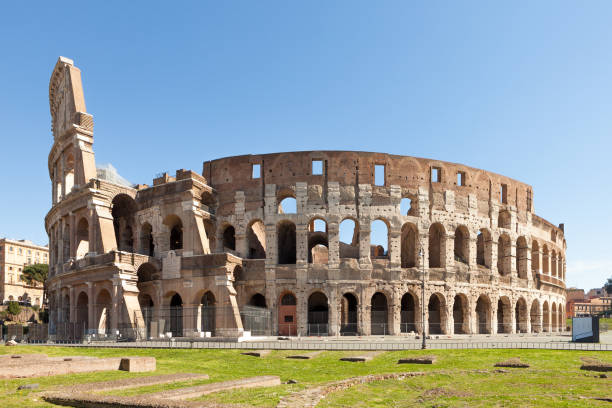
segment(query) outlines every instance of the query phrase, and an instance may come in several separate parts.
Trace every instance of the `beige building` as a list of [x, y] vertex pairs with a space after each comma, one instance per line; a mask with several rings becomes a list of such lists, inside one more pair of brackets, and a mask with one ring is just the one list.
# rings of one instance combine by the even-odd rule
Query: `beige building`
[[43, 298], [43, 290], [42, 283], [31, 287], [22, 281], [20, 277], [25, 266], [33, 264], [48, 264], [48, 248], [43, 246], [36, 245], [30, 241], [24, 240], [14, 240], [3, 238], [0, 241], [0, 301], [3, 303], [7, 301], [16, 301], [29, 302], [33, 305], [41, 305]]
[[[508, 177], [456, 163], [381, 153], [341, 151], [317, 151], [235, 156], [205, 162], [201, 173], [179, 169], [174, 176], [162, 174], [150, 185], [130, 185], [95, 168], [93, 118], [86, 109], [80, 73], [71, 60], [61, 57], [54, 68], [49, 89], [54, 143], [47, 160], [54, 204], [44, 220], [50, 239], [50, 335], [76, 337], [85, 332], [98, 336], [161, 337], [240, 336], [247, 333], [277, 335], [398, 335], [419, 332], [450, 335], [558, 331], [564, 328], [566, 249], [563, 224], [556, 225], [535, 214], [533, 187]], [[371, 233], [376, 222], [386, 231], [383, 245], [373, 245]]]

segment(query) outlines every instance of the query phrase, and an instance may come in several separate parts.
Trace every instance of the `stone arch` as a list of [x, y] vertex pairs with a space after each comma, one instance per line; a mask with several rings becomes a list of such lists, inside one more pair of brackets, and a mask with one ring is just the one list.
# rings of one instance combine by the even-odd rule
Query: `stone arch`
[[117, 249], [121, 251], [133, 252], [134, 248], [134, 215], [137, 209], [136, 203], [133, 198], [126, 194], [121, 193], [115, 196], [112, 201], [112, 213]]
[[511, 333], [512, 329], [511, 319], [512, 307], [510, 299], [506, 296], [502, 296], [498, 299], [497, 312], [497, 333]]
[[283, 195], [279, 195], [278, 206], [278, 214], [297, 214], [297, 201], [292, 191], [291, 190], [291, 195], [286, 195], [282, 199]]
[[400, 331], [404, 333], [417, 332], [417, 326], [418, 297], [409, 291], [402, 296], [401, 301]]
[[183, 337], [183, 302], [182, 298], [180, 294], [176, 292], [172, 292], [169, 297], [170, 324], [170, 331], [173, 337]]
[[[389, 224], [387, 220], [383, 218], [376, 218], [371, 223], [370, 242], [371, 252], [370, 254], [372, 259], [388, 259], [389, 255], [388, 251], [389, 247]], [[384, 238], [381, 236], [384, 235]]]
[[151, 263], [147, 262], [140, 265], [137, 271], [137, 285], [140, 290], [141, 286], [142, 288], [144, 283], [150, 282], [155, 280], [159, 280], [161, 278], [160, 273], [156, 266]]
[[216, 299], [213, 293], [209, 290], [203, 294], [199, 300], [200, 307], [201, 311], [200, 316], [200, 331], [205, 332], [210, 332], [211, 336], [215, 336], [217, 303]]
[[516, 333], [528, 333], [527, 327], [528, 323], [528, 310], [526, 301], [523, 297], [519, 297], [516, 303], [515, 308], [515, 329]]
[[491, 301], [487, 295], [481, 294], [478, 298], [476, 304], [476, 315], [477, 323], [476, 325], [477, 329], [477, 333], [482, 334], [492, 334], [492, 314]]
[[418, 254], [418, 230], [416, 225], [412, 223], [406, 223], [402, 226], [401, 233], [401, 268], [409, 268], [416, 267]]
[[200, 198], [201, 206], [202, 209], [210, 214], [214, 214], [215, 212], [216, 200], [212, 192], [208, 191], [203, 191]]
[[233, 268], [232, 272], [234, 279], [235, 282], [242, 281], [246, 280], [245, 273], [244, 275], [244, 270], [241, 265], [237, 265]]
[[509, 276], [511, 272], [511, 241], [509, 235], [504, 233], [500, 235], [498, 242], [498, 259], [497, 266], [499, 275], [504, 276]]
[[89, 323], [88, 319], [89, 315], [88, 310], [89, 312], [89, 301], [87, 293], [85, 291], [81, 291], [78, 295], [76, 301], [76, 322], [82, 325], [84, 331], [85, 330], [89, 329]]
[[284, 220], [279, 222], [277, 225], [277, 236], [278, 264], [296, 264], [296, 227], [293, 222]]
[[341, 308], [340, 312], [341, 316], [341, 327], [340, 331], [341, 335], [358, 335], [358, 298], [352, 293], [348, 292], [344, 293], [341, 299]]
[[95, 309], [96, 317], [96, 329], [98, 334], [103, 334], [107, 336], [111, 334], [111, 317], [112, 297], [107, 289], [101, 289], [98, 293], [96, 297]]
[[371, 311], [370, 315], [371, 319], [371, 335], [384, 335], [389, 334], [388, 319], [389, 314], [388, 309], [388, 303], [387, 298], [385, 294], [381, 292], [375, 292], [371, 299]]
[[308, 335], [328, 335], [328, 318], [329, 308], [327, 296], [323, 293], [319, 291], [315, 291], [308, 297]]
[[278, 307], [278, 330], [280, 336], [297, 336], [297, 331], [298, 320], [297, 317], [297, 300], [295, 294], [289, 291], [286, 291], [281, 294]]
[[248, 259], [265, 259], [267, 250], [266, 243], [266, 235], [265, 226], [263, 222], [259, 219], [255, 219], [250, 222], [247, 231], [248, 255]]
[[461, 293], [455, 295], [453, 302], [453, 312], [454, 334], [471, 334], [470, 325], [470, 314], [469, 301], [466, 295]]
[[543, 246], [542, 253], [542, 273], [548, 275], [550, 274], [549, 266], [550, 266], [548, 245], [544, 244]]
[[72, 190], [75, 185], [75, 162], [74, 155], [70, 152], [66, 157], [64, 167], [64, 173], [65, 193], [66, 195], [70, 194]]
[[492, 243], [492, 238], [491, 234], [489, 230], [484, 228], [479, 231], [477, 238], [477, 265], [480, 265], [490, 269], [492, 264], [491, 265]]
[[517, 240], [516, 245], [516, 259], [517, 273], [519, 278], [523, 279], [527, 279], [528, 275], [527, 264], [528, 266], [528, 256], [529, 250], [526, 238], [524, 236], [520, 236]]
[[532, 254], [531, 258], [532, 274], [535, 282], [535, 280], [536, 275], [539, 271], [540, 265], [540, 252], [539, 245], [538, 241], [534, 239], [533, 241], [532, 239]]
[[543, 332], [549, 332], [550, 330], [550, 313], [548, 301], [545, 300], [543, 303], [542, 310], [542, 318]]
[[154, 256], [155, 250], [155, 246], [153, 236], [153, 230], [151, 224], [147, 222], [142, 224], [140, 231], [140, 253], [146, 255], [150, 256]]
[[446, 304], [444, 296], [440, 293], [435, 293], [430, 296], [428, 304], [428, 330], [429, 334], [446, 334]]
[[86, 256], [90, 252], [89, 235], [89, 223], [86, 217], [82, 217], [77, 224], [76, 239], [76, 259], [80, 259]]
[[169, 250], [179, 250], [183, 249], [183, 224], [181, 218], [174, 214], [166, 216], [163, 223], [168, 229], [170, 233], [169, 236]]
[[540, 309], [540, 304], [538, 299], [534, 299], [531, 306], [530, 311], [530, 315], [531, 333], [540, 333], [542, 330], [542, 317]]
[[316, 264], [328, 264], [328, 251], [329, 246], [328, 239], [328, 226], [326, 221], [320, 217], [314, 217], [309, 221], [308, 230], [308, 262]]
[[435, 223], [430, 226], [429, 231], [429, 268], [436, 268], [445, 267], [446, 242], [445, 231], [444, 227], [439, 223]]
[[226, 250], [235, 251], [236, 249], [236, 242], [235, 229], [233, 225], [227, 224], [223, 230], [222, 236], [223, 244], [223, 249]]
[[248, 304], [249, 306], [263, 308], [267, 308], [267, 304], [266, 299], [264, 295], [260, 293], [256, 293], [251, 296], [251, 297]]
[[454, 243], [454, 260], [460, 262], [467, 265], [469, 264], [470, 233], [465, 225], [461, 225], [456, 228], [455, 232]]
[[342, 220], [339, 225], [339, 258], [350, 258], [359, 259], [359, 222], [355, 219], [351, 217], [347, 217]]

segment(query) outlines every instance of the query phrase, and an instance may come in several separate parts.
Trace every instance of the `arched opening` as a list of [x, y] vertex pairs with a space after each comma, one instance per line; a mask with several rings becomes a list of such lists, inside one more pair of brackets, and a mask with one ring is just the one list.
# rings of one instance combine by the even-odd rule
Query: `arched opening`
[[308, 335], [317, 336], [328, 335], [328, 301], [326, 295], [320, 292], [315, 292], [308, 297]]
[[540, 309], [539, 301], [536, 299], [534, 299], [531, 306], [530, 311], [530, 317], [531, 333], [539, 333], [542, 331], [542, 327]]
[[81, 218], [77, 224], [76, 241], [77, 248], [76, 249], [76, 258], [80, 259], [86, 256], [89, 252], [89, 226], [88, 222], [86, 218]]
[[144, 288], [143, 284], [156, 280], [160, 279], [160, 275], [158, 270], [153, 264], [149, 263], [144, 263], [138, 268], [137, 273], [137, 286], [140, 290]]
[[266, 300], [265, 296], [259, 293], [253, 294], [249, 302], [249, 306], [257, 307], [262, 308], [266, 308]]
[[543, 301], [542, 314], [542, 327], [543, 325], [542, 331], [545, 332], [549, 332], [550, 330], [550, 313], [549, 306], [547, 301]]
[[488, 229], [481, 229], [477, 237], [477, 265], [480, 265], [490, 269], [491, 267], [492, 240], [491, 234]]
[[486, 295], [480, 295], [477, 300], [476, 307], [477, 329], [479, 334], [491, 334], [491, 303], [489, 299]]
[[328, 239], [327, 224], [324, 220], [316, 218], [310, 221], [308, 228], [308, 262], [315, 264], [328, 264]]
[[280, 221], [277, 226], [278, 264], [296, 264], [296, 228], [295, 224], [289, 221]]
[[388, 259], [388, 245], [389, 241], [388, 226], [386, 222], [380, 219], [375, 219], [371, 224], [370, 240], [371, 256], [372, 259]]
[[540, 266], [540, 254], [539, 245], [537, 241], [533, 239], [532, 244], [531, 260], [532, 274], [533, 280], [535, 281], [537, 273], [538, 273]]
[[528, 323], [527, 313], [528, 311], [526, 302], [524, 298], [520, 297], [517, 301], [515, 308], [515, 333], [527, 333], [527, 321]]
[[297, 313], [296, 309], [297, 301], [295, 295], [292, 293], [285, 293], [281, 298], [279, 305], [278, 316], [279, 336], [297, 336]]
[[557, 322], [558, 324], [557, 315], [557, 308], [555, 303], [553, 302], [552, 301], [551, 309], [551, 313], [552, 317], [551, 322], [551, 331], [554, 332], [558, 331], [558, 329]]
[[453, 312], [454, 334], [470, 334], [469, 323], [469, 310], [468, 301], [467, 297], [463, 294], [457, 294], [454, 299], [453, 306]]
[[557, 266], [556, 251], [553, 249], [551, 252], [551, 258], [550, 256], [551, 262], [551, 276], [556, 277], [557, 277]]
[[497, 261], [498, 273], [502, 276], [509, 276], [511, 269], [511, 242], [509, 237], [506, 233], [499, 236], [498, 245], [498, 263]]
[[265, 226], [261, 220], [256, 220], [251, 222], [247, 230], [248, 254], [249, 259], [266, 259], [266, 237]]
[[208, 191], [204, 191], [201, 196], [201, 207], [202, 209], [210, 214], [214, 214], [215, 212], [216, 201], [212, 193]]
[[402, 228], [401, 233], [401, 268], [409, 268], [416, 267], [417, 263], [418, 249], [418, 233], [416, 225], [411, 223], [405, 223]]
[[354, 219], [347, 218], [342, 221], [339, 226], [339, 250], [340, 258], [350, 258], [359, 259], [359, 231], [358, 224]]
[[563, 264], [563, 257], [561, 256], [561, 252], [559, 252], [558, 257], [558, 270], [557, 268], [558, 274], [558, 278], [562, 280], [565, 280], [565, 274]]
[[149, 223], [145, 223], [141, 226], [140, 241], [140, 251], [143, 255], [154, 256], [154, 244], [152, 227]]
[[438, 268], [445, 267], [445, 255], [446, 251], [445, 238], [445, 230], [443, 226], [439, 223], [435, 223], [430, 226], [429, 231], [429, 268]]
[[215, 335], [216, 321], [216, 302], [214, 294], [210, 291], [205, 292], [200, 300], [201, 308], [201, 331], [206, 332], [210, 332], [212, 337]]
[[95, 308], [97, 325], [96, 329], [98, 334], [107, 336], [111, 335], [111, 310], [112, 300], [110, 294], [106, 289], [102, 289], [97, 296], [96, 301], [96, 306]]
[[550, 275], [549, 268], [550, 263], [549, 258], [549, 252], [548, 248], [546, 244], [544, 244], [542, 251], [542, 273], [546, 275]]
[[163, 224], [167, 227], [170, 232], [169, 241], [169, 250], [179, 250], [183, 249], [183, 229], [182, 220], [178, 216], [174, 215], [170, 215], [165, 218]]
[[138, 299], [144, 323], [146, 333], [145, 336], [148, 339], [152, 337], [151, 328], [151, 324], [153, 317], [153, 313], [154, 303], [152, 298], [149, 294], [141, 293], [138, 295]]
[[224, 250], [228, 250], [235, 251], [236, 249], [235, 229], [233, 226], [229, 225], [223, 230], [223, 244]]
[[358, 303], [357, 298], [353, 294], [349, 293], [345, 293], [341, 300], [341, 327], [340, 331], [341, 335], [358, 335], [357, 315], [357, 311]]
[[510, 299], [504, 296], [498, 300], [497, 311], [497, 333], [510, 333], [512, 328], [511, 319], [511, 308], [512, 310]]
[[523, 279], [527, 279], [528, 252], [529, 250], [526, 239], [526, 238], [522, 236], [517, 239], [516, 247], [517, 259], [516, 266], [517, 264], [517, 273], [519, 278]]
[[295, 198], [293, 197], [286, 197], [280, 201], [280, 203], [278, 207], [278, 213], [281, 214], [296, 214], [297, 212], [297, 203]]
[[388, 319], [388, 309], [387, 298], [384, 294], [380, 292], [376, 292], [371, 299], [371, 335], [385, 335], [389, 334]]
[[74, 169], [75, 165], [75, 161], [73, 155], [69, 154], [66, 158], [65, 163], [65, 193], [66, 195], [70, 194], [74, 187], [75, 175]]
[[498, 217], [498, 226], [499, 228], [510, 229], [511, 227], [511, 215], [509, 211], [500, 211]]
[[170, 304], [170, 332], [172, 333], [172, 337], [183, 337], [183, 304], [181, 296], [177, 292], [171, 297]]
[[246, 280], [243, 268], [239, 265], [236, 265], [233, 270], [233, 274], [234, 280], [235, 282], [242, 281]]
[[81, 325], [81, 331], [83, 332], [89, 329], [88, 312], [88, 295], [84, 292], [80, 292], [77, 298], [76, 307], [76, 322]]
[[458, 226], [455, 231], [454, 244], [454, 258], [456, 262], [460, 262], [466, 265], [469, 264], [469, 232], [466, 226]]
[[134, 248], [133, 230], [134, 220], [134, 215], [136, 211], [136, 204], [133, 198], [125, 194], [119, 194], [112, 200], [112, 213], [117, 249], [121, 251], [133, 252]]
[[443, 334], [446, 330], [444, 326], [446, 319], [444, 308], [444, 297], [440, 294], [436, 293], [431, 295], [428, 304], [428, 326], [429, 334]]
[[400, 332], [405, 333], [417, 332], [416, 321], [416, 304], [415, 297], [409, 292], [404, 294], [401, 300]]

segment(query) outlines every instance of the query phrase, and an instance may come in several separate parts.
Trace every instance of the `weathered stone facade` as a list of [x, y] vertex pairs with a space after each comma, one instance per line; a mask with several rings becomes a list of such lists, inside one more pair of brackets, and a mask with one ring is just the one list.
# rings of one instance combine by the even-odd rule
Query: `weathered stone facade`
[[[396, 334], [422, 330], [421, 279], [425, 278], [425, 330], [433, 334], [555, 331], [564, 326], [565, 284], [565, 242], [562, 225], [558, 227], [533, 214], [532, 187], [506, 177], [454, 163], [379, 153], [328, 151], [297, 152], [229, 157], [204, 163], [202, 175], [180, 169], [173, 178], [166, 174], [153, 180], [153, 185], [121, 186], [96, 177], [93, 149], [93, 118], [86, 112], [79, 72], [68, 59], [60, 59], [52, 75], [50, 94], [55, 142], [49, 157], [49, 169], [53, 185], [53, 207], [45, 219], [51, 247], [51, 325], [82, 322], [90, 332], [115, 332], [123, 327], [147, 326], [147, 337], [170, 331], [176, 336], [192, 336], [207, 331], [216, 336], [241, 336], [247, 306], [265, 308], [271, 317], [266, 333], [287, 335]], [[381, 219], [388, 231], [388, 250], [370, 245], [371, 223]], [[340, 242], [341, 228], [354, 226], [351, 242]], [[295, 213], [284, 212], [279, 204], [286, 199], [295, 199]]]

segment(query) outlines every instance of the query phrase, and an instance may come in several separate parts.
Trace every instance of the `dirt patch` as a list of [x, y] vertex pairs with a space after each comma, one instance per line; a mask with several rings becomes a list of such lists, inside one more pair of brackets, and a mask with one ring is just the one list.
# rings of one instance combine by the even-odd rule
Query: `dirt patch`
[[271, 350], [259, 350], [255, 351], [250, 351], [242, 352], [241, 354], [243, 355], [255, 357], [264, 357], [269, 354], [270, 354]]
[[364, 384], [376, 381], [391, 380], [400, 380], [412, 377], [426, 375], [422, 372], [409, 372], [405, 373], [398, 373], [371, 375], [359, 377], [355, 377], [335, 382], [317, 387], [309, 388], [282, 398], [276, 408], [291, 408], [314, 407], [327, 395], [333, 392], [337, 392], [360, 384]]
[[180, 381], [203, 380], [210, 378], [205, 374], [182, 373], [174, 374], [131, 378], [109, 381], [90, 383], [86, 383], [66, 386], [56, 389], [59, 391], [70, 394], [94, 392], [98, 392], [131, 388], [171, 383]]
[[309, 352], [292, 355], [286, 356], [287, 359], [310, 359], [315, 357], [319, 355], [325, 351], [323, 350], [318, 350], [320, 351]]
[[580, 369], [590, 371], [605, 372], [612, 371], [612, 364], [605, 362], [593, 357], [588, 356], [584, 356], [580, 358], [583, 363]]
[[499, 362], [495, 364], [495, 367], [518, 368], [529, 368], [530, 366], [529, 364], [521, 361], [519, 357], [514, 357], [516, 358], [511, 358], [505, 361]]
[[426, 390], [420, 398], [426, 400], [430, 400], [435, 398], [444, 397], [461, 397], [463, 398], [472, 396], [473, 394], [466, 391], [454, 390], [443, 387], [438, 387]]
[[436, 356], [421, 356], [417, 357], [413, 357], [403, 358], [398, 360], [398, 364], [433, 364], [436, 360]]
[[191, 398], [196, 398], [208, 394], [216, 392], [234, 389], [241, 389], [257, 387], [265, 387], [281, 385], [279, 376], [259, 376], [208, 384], [197, 386], [170, 390], [149, 394], [148, 397], [156, 399], [162, 399], [183, 400]]

